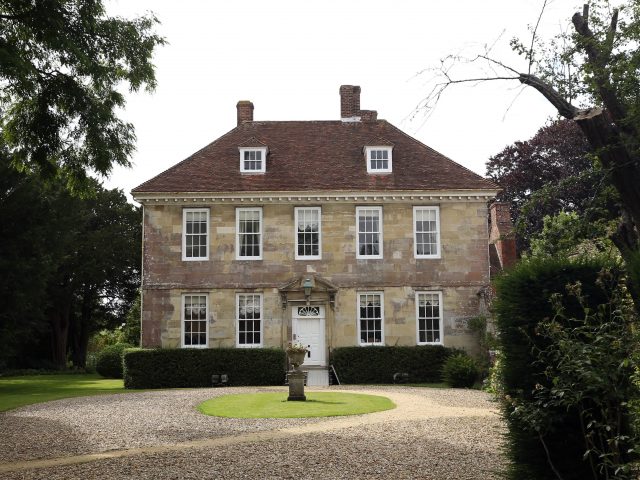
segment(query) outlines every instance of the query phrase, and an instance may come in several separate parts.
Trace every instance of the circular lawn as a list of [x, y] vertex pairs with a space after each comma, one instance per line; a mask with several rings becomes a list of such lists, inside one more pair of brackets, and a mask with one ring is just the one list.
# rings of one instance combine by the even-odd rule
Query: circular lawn
[[392, 409], [397, 406], [387, 397], [375, 395], [335, 392], [306, 392], [307, 401], [287, 401], [288, 394], [284, 392], [271, 392], [269, 393], [239, 394], [225, 395], [207, 400], [198, 405], [198, 410], [206, 415], [222, 417], [239, 418], [294, 418], [340, 416], [363, 414]]

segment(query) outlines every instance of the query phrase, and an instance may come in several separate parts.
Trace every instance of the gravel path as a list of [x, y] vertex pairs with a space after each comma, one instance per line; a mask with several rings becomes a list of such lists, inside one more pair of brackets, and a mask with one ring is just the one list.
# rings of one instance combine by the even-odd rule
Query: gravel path
[[[202, 415], [195, 408], [201, 401], [218, 395], [259, 391], [286, 391], [282, 388], [235, 388], [158, 391], [68, 399], [30, 406], [0, 414], [0, 477], [7, 479], [176, 478], [360, 478], [495, 479], [504, 466], [500, 450], [504, 428], [488, 395], [472, 390], [348, 386], [331, 389], [386, 395], [399, 406], [393, 410], [358, 416], [309, 419], [226, 419]], [[20, 464], [40, 459], [42, 464]]]

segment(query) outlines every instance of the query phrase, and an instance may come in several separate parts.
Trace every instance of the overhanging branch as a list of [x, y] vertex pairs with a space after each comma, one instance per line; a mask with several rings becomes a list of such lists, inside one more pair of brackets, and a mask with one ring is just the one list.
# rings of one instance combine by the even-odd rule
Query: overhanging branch
[[565, 99], [561, 94], [548, 84], [536, 76], [531, 74], [521, 73], [518, 78], [521, 83], [532, 87], [541, 93], [558, 111], [563, 116], [569, 119], [573, 119], [578, 111], [578, 109]]

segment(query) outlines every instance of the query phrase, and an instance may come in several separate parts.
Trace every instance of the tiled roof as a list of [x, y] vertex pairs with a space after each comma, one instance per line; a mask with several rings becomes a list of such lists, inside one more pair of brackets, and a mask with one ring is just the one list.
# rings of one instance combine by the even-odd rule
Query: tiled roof
[[266, 147], [268, 146], [256, 138], [255, 137], [251, 137], [251, 138], [246, 139], [238, 144], [238, 147]]
[[384, 138], [378, 136], [370, 139], [366, 142], [365, 142], [364, 146], [394, 146], [394, 144], [388, 140]]
[[[368, 122], [314, 121], [263, 121], [245, 122], [186, 159], [132, 190], [133, 193], [205, 192], [314, 191], [354, 191], [429, 190], [463, 189], [468, 190], [498, 190], [497, 186], [409, 136], [384, 120]], [[375, 137], [383, 138], [393, 145], [393, 172], [386, 174], [368, 174], [363, 149]], [[266, 174], [240, 174], [238, 148], [249, 140], [268, 146]]]

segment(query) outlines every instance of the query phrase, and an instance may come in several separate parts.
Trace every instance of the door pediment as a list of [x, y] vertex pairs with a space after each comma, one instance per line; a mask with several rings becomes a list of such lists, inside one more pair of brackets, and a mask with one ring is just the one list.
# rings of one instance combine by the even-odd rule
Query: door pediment
[[[335, 296], [339, 288], [322, 277], [314, 274], [309, 274], [293, 278], [288, 282], [279, 287], [279, 291], [282, 303], [282, 308], [286, 309], [289, 304], [298, 304], [302, 303], [313, 304], [324, 304], [329, 303], [332, 309], [335, 307]], [[307, 296], [304, 289], [310, 287], [310, 295]]]

